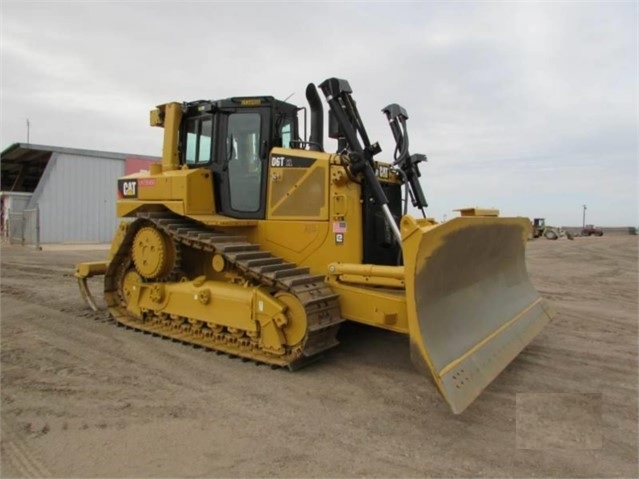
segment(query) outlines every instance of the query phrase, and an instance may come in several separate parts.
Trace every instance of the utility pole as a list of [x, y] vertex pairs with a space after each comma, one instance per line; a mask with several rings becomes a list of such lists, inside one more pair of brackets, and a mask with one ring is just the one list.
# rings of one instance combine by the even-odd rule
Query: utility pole
[[587, 207], [586, 204], [583, 204], [582, 206], [583, 210], [582, 221], [582, 228], [585, 228], [585, 224], [586, 224], [585, 220], [586, 216], [586, 211]]
[[26, 119], [27, 131], [27, 144], [31, 143], [30, 142], [30, 122], [28, 118]]

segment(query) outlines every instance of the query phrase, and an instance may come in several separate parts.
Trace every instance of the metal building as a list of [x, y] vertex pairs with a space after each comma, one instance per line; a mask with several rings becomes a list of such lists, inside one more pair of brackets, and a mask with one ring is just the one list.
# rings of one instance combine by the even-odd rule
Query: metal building
[[160, 158], [146, 157], [129, 154], [20, 143], [14, 143], [0, 154], [1, 184], [0, 190], [1, 210], [0, 227], [5, 238], [22, 244], [65, 243], [110, 243], [118, 222], [115, 212], [118, 177], [145, 169]]

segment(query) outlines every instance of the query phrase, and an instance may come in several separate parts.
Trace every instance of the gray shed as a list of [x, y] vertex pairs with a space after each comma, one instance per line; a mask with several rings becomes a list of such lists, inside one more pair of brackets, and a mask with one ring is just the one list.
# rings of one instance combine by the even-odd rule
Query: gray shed
[[[15, 143], [4, 150], [0, 155], [1, 178], [0, 197], [2, 201], [2, 217], [0, 223], [3, 229], [3, 235], [12, 241], [25, 244], [58, 243], [110, 243], [118, 223], [115, 212], [117, 193], [117, 178], [144, 169], [160, 158], [129, 154], [20, 143]], [[17, 196], [23, 201], [16, 201]]]

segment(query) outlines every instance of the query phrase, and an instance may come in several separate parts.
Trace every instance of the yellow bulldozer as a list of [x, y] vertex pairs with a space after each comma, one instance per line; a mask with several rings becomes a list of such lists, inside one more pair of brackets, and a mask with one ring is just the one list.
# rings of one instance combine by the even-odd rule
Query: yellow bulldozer
[[[341, 322], [348, 320], [409, 335], [411, 359], [418, 369], [430, 372], [438, 389], [455, 413], [461, 413], [543, 328], [554, 314], [530, 282], [525, 265], [525, 246], [531, 222], [525, 217], [504, 218], [482, 209], [465, 209], [464, 215], [440, 224], [425, 215], [427, 205], [420, 181], [419, 164], [427, 160], [423, 154], [410, 154], [406, 110], [395, 103], [383, 108], [396, 144], [391, 162], [375, 161], [381, 146], [370, 141], [347, 81], [331, 77], [319, 85], [329, 108], [329, 137], [337, 141], [336, 154], [324, 151], [324, 108], [314, 83], [305, 89], [310, 111], [310, 136], [306, 136], [306, 109], [265, 95], [164, 104], [151, 111], [150, 124], [164, 129], [162, 161], [149, 170], [118, 179], [117, 216], [122, 218], [106, 261], [77, 264], [76, 273], [83, 296], [92, 308], [98, 308], [86, 282], [91, 276], [104, 275], [104, 300], [113, 319], [122, 325], [262, 363], [295, 369], [313, 361], [338, 344], [336, 337]], [[407, 214], [409, 201], [422, 218]], [[304, 119], [304, 133], [298, 123], [298, 115]]]

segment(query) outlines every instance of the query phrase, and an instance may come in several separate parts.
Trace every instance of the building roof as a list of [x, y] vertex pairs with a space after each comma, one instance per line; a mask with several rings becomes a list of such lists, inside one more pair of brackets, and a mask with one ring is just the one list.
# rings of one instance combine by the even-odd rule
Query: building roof
[[5, 149], [0, 155], [0, 165], [1, 191], [21, 191], [32, 192], [36, 187], [52, 154], [56, 153], [112, 159], [122, 161], [134, 157], [151, 159], [155, 160], [160, 158], [133, 154], [81, 149], [24, 143], [14, 143]]

